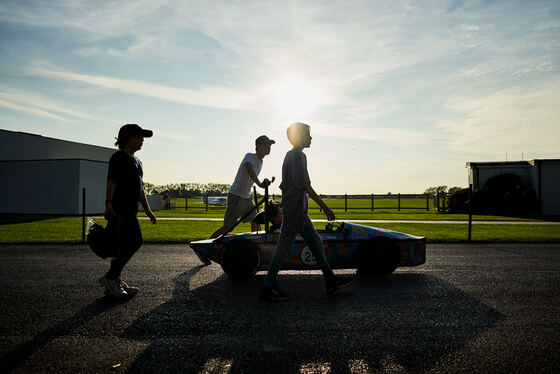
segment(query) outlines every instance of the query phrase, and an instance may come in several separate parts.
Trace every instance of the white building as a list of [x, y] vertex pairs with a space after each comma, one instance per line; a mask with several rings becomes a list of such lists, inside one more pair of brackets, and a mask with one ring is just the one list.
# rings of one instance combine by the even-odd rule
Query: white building
[[469, 182], [473, 186], [473, 190], [481, 189], [488, 179], [496, 175], [510, 173], [518, 175], [527, 185], [535, 190], [540, 203], [540, 211], [542, 215], [560, 215], [560, 159], [543, 159], [538, 160], [507, 162], [467, 162]]
[[82, 215], [82, 190], [86, 189], [86, 214], [102, 214], [105, 208], [104, 204], [108, 163], [109, 159], [116, 149], [96, 146], [67, 141], [26, 133], [0, 130], [0, 178], [1, 182], [0, 199], [0, 213], [27, 214]]

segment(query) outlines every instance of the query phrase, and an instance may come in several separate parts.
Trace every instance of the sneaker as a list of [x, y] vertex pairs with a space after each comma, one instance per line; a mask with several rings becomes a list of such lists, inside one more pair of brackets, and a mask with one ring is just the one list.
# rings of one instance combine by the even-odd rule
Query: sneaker
[[100, 281], [101, 285], [105, 287], [105, 291], [104, 292], [106, 296], [108, 296], [118, 298], [123, 298], [128, 296], [128, 294], [120, 285], [120, 280], [114, 280], [105, 278], [105, 276], [103, 276], [99, 278], [99, 283]]
[[137, 287], [129, 286], [125, 281], [121, 280], [118, 281], [120, 282], [119, 284], [122, 289], [130, 296], [132, 296], [136, 294], [139, 290], [139, 288]]
[[265, 286], [263, 286], [259, 297], [261, 300], [278, 301], [287, 301], [292, 299], [291, 295], [285, 291], [276, 286], [269, 287]]
[[336, 293], [340, 290], [350, 285], [354, 282], [354, 278], [341, 278], [337, 276], [332, 276], [326, 281], [327, 294], [331, 295]]

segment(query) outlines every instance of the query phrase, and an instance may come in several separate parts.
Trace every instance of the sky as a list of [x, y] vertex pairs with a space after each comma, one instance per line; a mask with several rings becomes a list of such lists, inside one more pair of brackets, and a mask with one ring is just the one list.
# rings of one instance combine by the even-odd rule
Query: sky
[[144, 180], [155, 184], [182, 183], [232, 183], [243, 156], [254, 150], [254, 141], [262, 133], [277, 141], [264, 163], [260, 178], [275, 176], [272, 192], [278, 192], [283, 157], [291, 148], [285, 133], [290, 123], [298, 121], [311, 125], [312, 145], [306, 151], [312, 187], [321, 194], [422, 193], [428, 186], [468, 186], [466, 162], [529, 160], [560, 157], [560, 1], [397, 1], [322, 0], [312, 1], [168, 1], [164, 0], [104, 1], [3, 1], [0, 10], [0, 128], [112, 148], [121, 124], [136, 123], [155, 132], [137, 155], [144, 163]]

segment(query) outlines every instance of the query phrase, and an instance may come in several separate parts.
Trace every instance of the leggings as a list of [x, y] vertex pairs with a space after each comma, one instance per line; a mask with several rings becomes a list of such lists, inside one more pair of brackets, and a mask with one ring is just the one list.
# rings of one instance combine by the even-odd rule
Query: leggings
[[109, 220], [108, 225], [113, 243], [118, 249], [118, 255], [111, 260], [109, 271], [104, 275], [108, 279], [116, 279], [120, 278], [121, 273], [124, 267], [141, 246], [143, 242], [143, 238], [142, 235], [136, 214], [132, 213], [125, 214], [119, 213], [117, 216]]

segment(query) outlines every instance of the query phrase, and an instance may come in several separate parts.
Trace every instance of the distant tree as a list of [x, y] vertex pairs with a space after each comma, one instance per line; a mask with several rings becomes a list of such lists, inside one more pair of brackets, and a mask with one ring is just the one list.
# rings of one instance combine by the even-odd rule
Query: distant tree
[[171, 197], [180, 198], [200, 196], [205, 194], [214, 195], [226, 195], [231, 185], [227, 184], [222, 184], [210, 183], [206, 184], [194, 183], [175, 183], [164, 185], [155, 185], [146, 181], [144, 185], [147, 194], [151, 195], [155, 194], [159, 194], [168, 189]]
[[456, 192], [457, 191], [464, 189], [461, 187], [452, 187], [448, 189], [447, 193], [450, 195]]
[[446, 186], [439, 186], [435, 187], [431, 187], [427, 188], [424, 192], [424, 194], [431, 194], [444, 193], [446, 192], [448, 187]]
[[531, 187], [526, 185], [518, 175], [511, 173], [497, 175], [490, 178], [486, 181], [482, 188], [476, 191], [473, 197], [474, 206], [476, 211], [481, 213], [488, 214], [515, 216], [532, 216], [538, 214], [538, 202], [536, 192]]
[[424, 194], [429, 194], [446, 193], [450, 195], [454, 193], [454, 192], [463, 189], [460, 187], [453, 187], [449, 188], [446, 186], [438, 186], [436, 187], [431, 187], [427, 188], [424, 192]]

